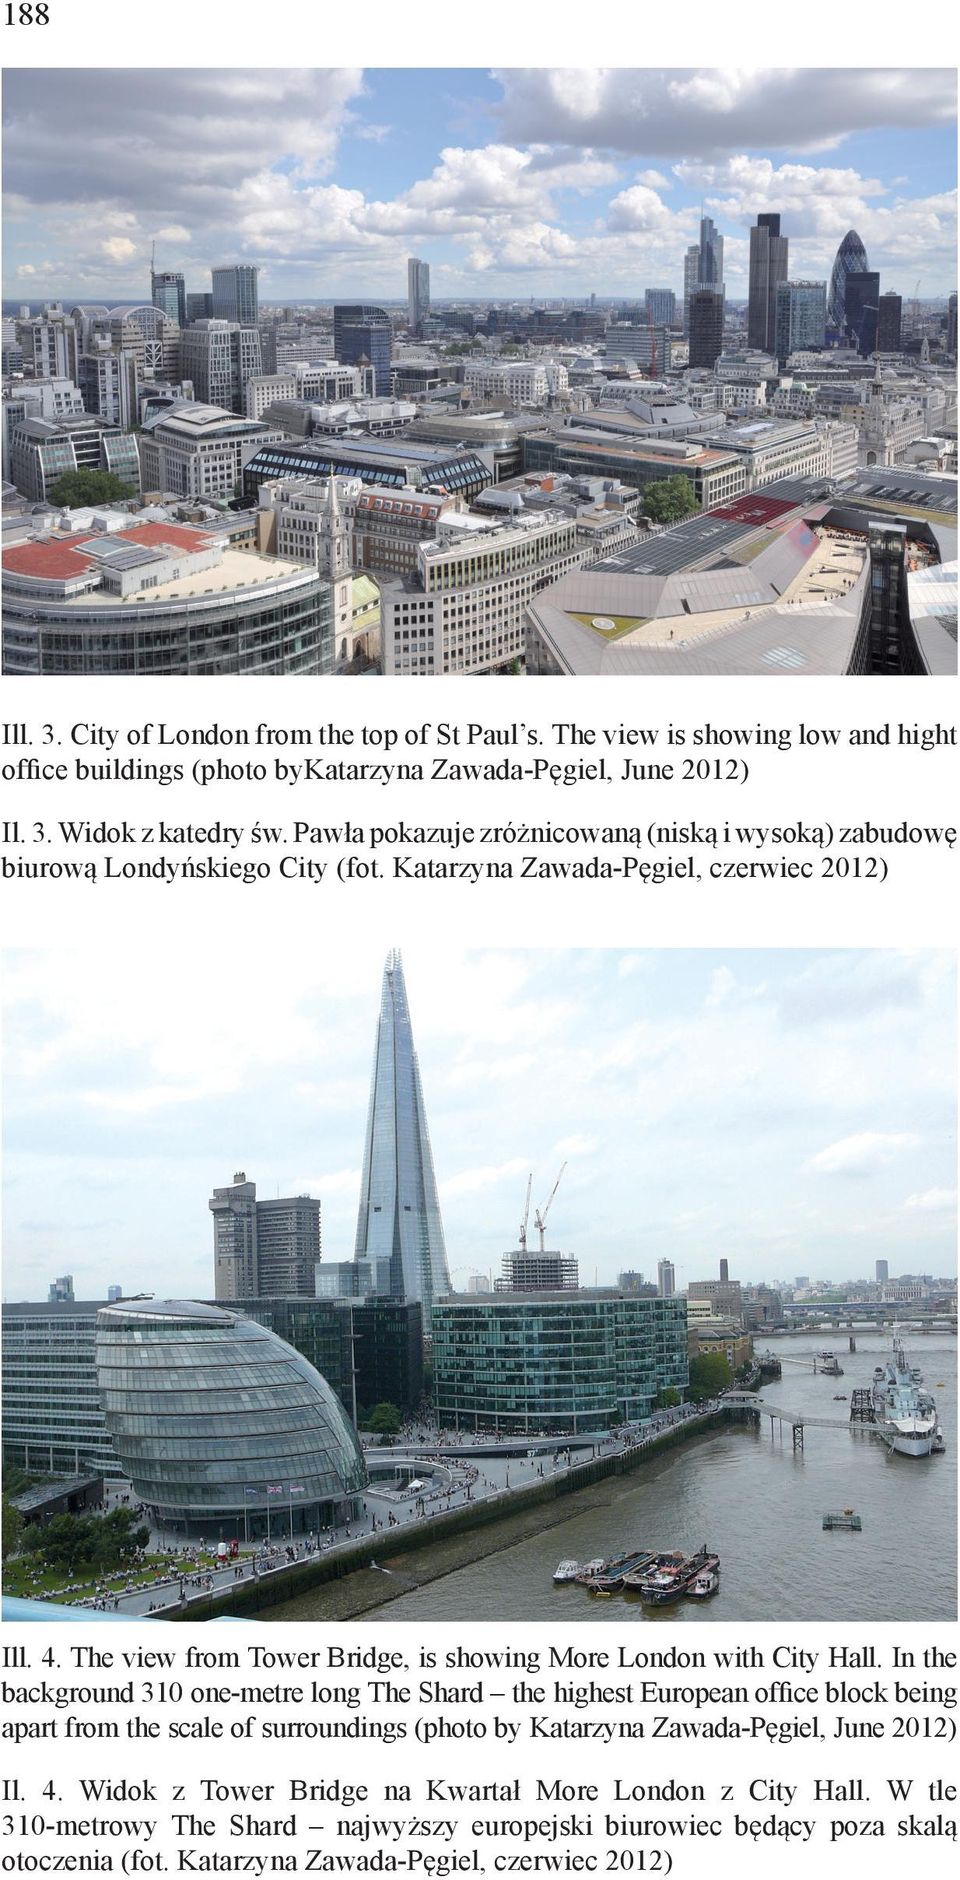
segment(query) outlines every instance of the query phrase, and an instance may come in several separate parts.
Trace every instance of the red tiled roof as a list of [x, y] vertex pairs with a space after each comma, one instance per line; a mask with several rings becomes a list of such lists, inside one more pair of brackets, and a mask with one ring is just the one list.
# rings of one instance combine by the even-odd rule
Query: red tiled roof
[[150, 548], [168, 547], [179, 552], [199, 552], [209, 546], [211, 538], [199, 530], [163, 523], [145, 523], [130, 527], [106, 537], [91, 532], [70, 537], [24, 543], [6, 550], [3, 555], [3, 566], [10, 571], [31, 577], [64, 580], [77, 576], [92, 565], [94, 558], [82, 552], [83, 544], [96, 540], [124, 541]]
[[91, 565], [91, 558], [79, 552], [82, 544], [92, 539], [90, 533], [65, 540], [28, 542], [6, 550], [3, 555], [3, 566], [13, 572], [33, 576], [66, 580], [81, 573]]
[[210, 538], [203, 533], [202, 529], [188, 528], [166, 523], [147, 523], [131, 526], [118, 533], [124, 539], [149, 547], [157, 547], [168, 545], [184, 552], [199, 552], [209, 546]]

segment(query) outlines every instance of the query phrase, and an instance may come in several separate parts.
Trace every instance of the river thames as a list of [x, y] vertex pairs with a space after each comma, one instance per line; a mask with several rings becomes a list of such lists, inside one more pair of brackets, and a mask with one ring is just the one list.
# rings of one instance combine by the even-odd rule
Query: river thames
[[[851, 1432], [848, 1420], [850, 1392], [871, 1383], [874, 1367], [891, 1353], [891, 1335], [857, 1331], [857, 1353], [848, 1354], [846, 1334], [821, 1333], [777, 1338], [770, 1346], [784, 1363], [782, 1379], [763, 1387], [764, 1400], [809, 1417], [837, 1418], [837, 1428], [806, 1427], [804, 1451], [794, 1453], [789, 1424], [771, 1438], [770, 1424], [732, 1424], [652, 1457], [634, 1476], [615, 1477], [579, 1511], [573, 1496], [569, 1519], [365, 1613], [364, 1621], [545, 1621], [697, 1625], [718, 1620], [905, 1621], [954, 1619], [956, 1612], [956, 1339], [943, 1334], [905, 1336], [906, 1352], [936, 1399], [947, 1453], [918, 1460], [891, 1453], [879, 1436]], [[716, 1598], [651, 1609], [632, 1596], [599, 1599], [577, 1585], [554, 1587], [551, 1576], [560, 1558], [610, 1557], [636, 1547], [694, 1550], [703, 1542], [721, 1555], [721, 1591]], [[273, 1620], [335, 1618], [327, 1588], [273, 1608]], [[822, 1515], [851, 1507], [863, 1518], [861, 1533], [822, 1531]], [[824, 1348], [835, 1350], [844, 1371], [840, 1380], [812, 1371], [813, 1355]]]

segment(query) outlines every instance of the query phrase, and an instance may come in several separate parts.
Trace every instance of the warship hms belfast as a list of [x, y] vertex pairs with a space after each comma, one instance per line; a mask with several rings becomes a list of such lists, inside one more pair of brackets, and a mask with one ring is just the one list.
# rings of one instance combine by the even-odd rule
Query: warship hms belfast
[[922, 1388], [923, 1378], [918, 1367], [910, 1367], [901, 1340], [894, 1341], [893, 1358], [875, 1370], [872, 1397], [875, 1425], [896, 1453], [914, 1457], [925, 1457], [944, 1449], [943, 1438], [938, 1421], [936, 1403], [930, 1392]]

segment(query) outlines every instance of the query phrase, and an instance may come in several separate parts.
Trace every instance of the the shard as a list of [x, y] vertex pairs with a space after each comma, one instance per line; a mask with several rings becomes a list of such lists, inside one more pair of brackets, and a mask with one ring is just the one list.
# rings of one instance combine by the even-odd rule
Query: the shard
[[389, 1261], [391, 1296], [421, 1302], [425, 1332], [430, 1329], [433, 1302], [451, 1290], [420, 1075], [414, 1044], [400, 954], [389, 953], [384, 971], [367, 1125], [355, 1254], [356, 1260]]

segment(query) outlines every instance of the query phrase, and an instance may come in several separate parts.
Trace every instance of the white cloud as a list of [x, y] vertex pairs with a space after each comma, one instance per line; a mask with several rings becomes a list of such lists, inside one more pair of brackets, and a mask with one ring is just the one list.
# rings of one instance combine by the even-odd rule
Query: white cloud
[[809, 1170], [825, 1174], [864, 1175], [869, 1174], [884, 1166], [899, 1154], [918, 1145], [920, 1139], [912, 1133], [886, 1133], [861, 1131], [835, 1142], [809, 1158], [805, 1165]]
[[519, 1158], [513, 1158], [498, 1165], [482, 1165], [464, 1170], [440, 1183], [440, 1193], [445, 1198], [475, 1194], [496, 1186], [512, 1177], [529, 1173], [527, 1161]]
[[553, 1153], [562, 1158], [588, 1157], [594, 1155], [601, 1146], [599, 1137], [588, 1134], [573, 1134], [559, 1140], [554, 1144]]
[[933, 1187], [922, 1192], [909, 1195], [904, 1204], [905, 1208], [935, 1213], [952, 1211], [957, 1205], [957, 1189]]
[[948, 68], [692, 68], [688, 70], [647, 68], [499, 68], [495, 74], [505, 89], [499, 116], [506, 135], [518, 141], [532, 138], [632, 152], [647, 158], [699, 154], [710, 156], [741, 148], [769, 147], [808, 150], [832, 147], [854, 131], [886, 127], [926, 127], [952, 122], [957, 107], [954, 71]]

